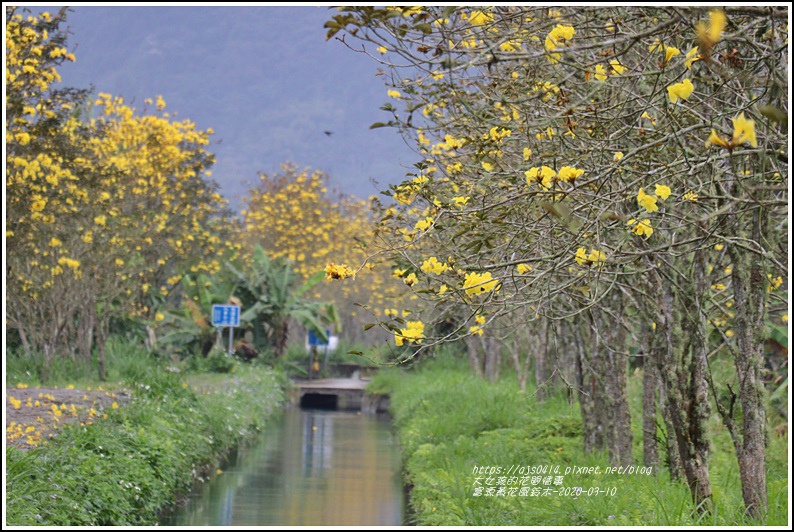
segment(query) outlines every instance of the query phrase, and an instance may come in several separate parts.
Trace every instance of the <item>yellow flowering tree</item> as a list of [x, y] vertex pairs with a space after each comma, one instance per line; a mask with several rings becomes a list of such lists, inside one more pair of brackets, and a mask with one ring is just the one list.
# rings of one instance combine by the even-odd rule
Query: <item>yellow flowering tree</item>
[[[785, 191], [787, 131], [781, 126], [787, 107], [785, 8], [683, 9], [675, 12], [655, 7], [523, 7], [473, 8], [447, 6], [408, 11], [345, 7], [326, 24], [329, 39], [341, 32], [383, 52], [371, 55], [390, 71], [390, 86], [401, 98], [384, 106], [390, 124], [414, 141], [422, 159], [405, 181], [390, 188], [393, 204], [384, 206], [380, 233], [391, 238], [383, 245], [401, 268], [416, 274], [410, 285], [431, 310], [445, 304], [464, 305], [470, 318], [486, 311], [493, 323], [521, 315], [529, 328], [547, 319], [596, 346], [579, 352], [572, 364], [558, 363], [560, 371], [577, 368], [565, 381], [577, 383], [587, 441], [607, 448], [615, 462], [633, 461], [625, 389], [629, 334], [648, 347], [647, 375], [656, 370], [665, 392], [664, 412], [672, 438], [667, 450], [674, 473], [683, 472], [697, 508], [707, 509], [712, 496], [708, 473], [708, 396], [711, 390], [718, 412], [734, 438], [747, 511], [761, 517], [766, 505], [763, 445], [764, 422], [761, 326], [769, 310], [766, 274], [786, 275], [786, 258], [780, 246], [787, 233]], [[743, 422], [740, 428], [734, 403], [722, 403], [711, 380], [706, 355], [714, 347], [732, 351]], [[729, 281], [735, 312], [736, 340], [725, 334], [716, 346], [706, 343], [721, 313], [731, 317], [725, 296], [708, 289], [723, 273], [726, 262], [734, 265]], [[488, 274], [499, 288], [472, 295], [471, 273]], [[646, 420], [655, 419], [655, 381], [649, 378]], [[416, 268], [431, 256], [446, 258], [447, 270]], [[420, 350], [453, 338], [425, 335]], [[475, 334], [470, 327], [457, 327], [458, 336]]]
[[[57, 356], [70, 355], [90, 360], [93, 346], [97, 346], [100, 377], [105, 378], [104, 350], [111, 320], [118, 317], [154, 318], [154, 306], [187, 273], [214, 273], [220, 269], [223, 239], [219, 231], [225, 203], [208, 177], [214, 158], [206, 149], [210, 133], [200, 131], [188, 120], [176, 122], [164, 110], [165, 102], [159, 97], [154, 109], [141, 112], [124, 104], [123, 99], [102, 93], [89, 103], [84, 92], [50, 88], [58, 80], [56, 66], [72, 56], [66, 52], [58, 25], [64, 21], [63, 10], [57, 18], [46, 14], [24, 17], [11, 8], [6, 11], [10, 53], [8, 67], [12, 84], [8, 85], [6, 165], [8, 327], [14, 331], [25, 348], [44, 352], [47, 368]], [[28, 67], [30, 57], [39, 58], [32, 72]]]
[[[311, 288], [312, 297], [335, 305], [346, 339], [352, 342], [364, 340], [361, 335], [363, 324], [372, 320], [370, 313], [382, 317], [382, 308], [393, 306], [406, 290], [406, 286], [393, 278], [391, 268], [376, 259], [366, 260], [372, 252], [373, 224], [368, 202], [336, 193], [329, 189], [329, 177], [322, 172], [300, 167], [292, 163], [284, 163], [280, 172], [273, 175], [260, 174], [258, 182], [252, 185], [245, 200], [246, 206], [242, 212], [244, 228], [241, 238], [247, 250], [259, 243], [271, 259], [289, 261], [300, 281], [306, 281], [319, 272], [326, 271], [326, 281]], [[356, 265], [355, 271], [346, 265]]]

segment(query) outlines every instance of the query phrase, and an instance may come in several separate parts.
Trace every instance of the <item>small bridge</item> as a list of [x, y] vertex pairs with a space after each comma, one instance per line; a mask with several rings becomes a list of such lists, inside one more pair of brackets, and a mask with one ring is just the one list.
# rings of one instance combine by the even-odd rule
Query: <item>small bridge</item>
[[388, 410], [388, 396], [366, 393], [365, 388], [370, 383], [368, 379], [364, 380], [356, 378], [331, 378], [315, 380], [299, 380], [293, 381], [293, 386], [289, 391], [290, 403], [305, 408], [346, 409], [359, 409], [364, 412], [372, 413], [386, 411]]

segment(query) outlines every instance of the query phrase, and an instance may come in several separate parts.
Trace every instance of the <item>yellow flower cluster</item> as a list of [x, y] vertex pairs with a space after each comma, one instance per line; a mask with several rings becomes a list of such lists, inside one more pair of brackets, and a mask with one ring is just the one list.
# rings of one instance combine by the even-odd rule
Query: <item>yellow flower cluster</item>
[[559, 62], [561, 55], [560, 53], [550, 53], [564, 45], [568, 47], [570, 41], [573, 37], [575, 30], [572, 26], [558, 24], [547, 36], [545, 40], [545, 47], [548, 53], [548, 59], [553, 64]]
[[749, 143], [752, 147], [757, 148], [758, 144], [756, 137], [754, 120], [745, 118], [744, 111], [736, 117], [731, 119], [734, 127], [733, 134], [731, 139], [725, 139], [718, 134], [713, 128], [709, 137], [706, 142], [706, 147], [713, 145], [727, 148], [730, 154], [736, 147], [746, 142]]
[[395, 337], [395, 342], [397, 346], [402, 346], [404, 342], [415, 343], [420, 344], [424, 337], [424, 324], [420, 321], [406, 321], [406, 327], [397, 332], [394, 333]]
[[525, 172], [525, 176], [527, 184], [538, 183], [541, 187], [546, 189], [550, 188], [557, 174], [554, 170], [547, 166], [539, 167], [533, 167]]
[[637, 196], [637, 201], [640, 206], [646, 209], [647, 212], [654, 212], [659, 210], [657, 203], [657, 199], [666, 200], [671, 193], [671, 189], [664, 185], [657, 184], [655, 188], [655, 195], [650, 195], [644, 192], [644, 188], [640, 188], [639, 192]]
[[463, 287], [467, 295], [480, 295], [492, 291], [497, 291], [501, 288], [501, 284], [498, 280], [494, 280], [490, 272], [480, 273], [476, 272], [465, 273], [465, 278]]
[[667, 88], [668, 95], [671, 103], [676, 103], [679, 99], [684, 100], [688, 99], [694, 89], [693, 83], [686, 77], [682, 82], [670, 85]]
[[601, 267], [604, 263], [607, 255], [603, 252], [592, 248], [588, 256], [587, 248], [581, 247], [577, 249], [575, 256], [576, 262], [581, 265], [592, 265], [596, 267]]
[[351, 268], [344, 264], [338, 265], [329, 262], [325, 269], [326, 276], [324, 277], [329, 280], [335, 279], [339, 280], [354, 276], [354, 273]]
[[449, 270], [449, 266], [446, 264], [438, 261], [438, 260], [435, 256], [431, 256], [431, 257], [424, 261], [421, 267], [421, 270], [427, 273], [431, 273], [439, 275]]
[[469, 328], [469, 333], [472, 335], [477, 335], [482, 336], [484, 332], [482, 325], [484, 325], [486, 321], [485, 316], [479, 314], [475, 316], [475, 324]]
[[645, 236], [646, 239], [652, 235], [653, 231], [650, 220], [646, 219], [638, 221], [635, 219], [631, 219], [626, 223], [631, 227], [631, 231], [640, 236]]

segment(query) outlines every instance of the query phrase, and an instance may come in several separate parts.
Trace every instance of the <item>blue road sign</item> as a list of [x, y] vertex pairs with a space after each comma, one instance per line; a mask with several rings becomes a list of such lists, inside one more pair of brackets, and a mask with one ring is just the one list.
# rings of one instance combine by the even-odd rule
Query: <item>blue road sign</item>
[[239, 327], [240, 313], [240, 307], [233, 305], [212, 305], [212, 325], [216, 327]]
[[[309, 331], [308, 340], [309, 346], [313, 346], [322, 347], [328, 346], [328, 341], [323, 342], [320, 337], [317, 336], [313, 331]], [[330, 338], [330, 331], [326, 329], [326, 338]]]

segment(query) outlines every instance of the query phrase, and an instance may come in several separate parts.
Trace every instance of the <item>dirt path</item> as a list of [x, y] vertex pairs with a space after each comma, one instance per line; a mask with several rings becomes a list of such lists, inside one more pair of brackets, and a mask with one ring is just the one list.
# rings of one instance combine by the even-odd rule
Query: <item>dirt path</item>
[[23, 449], [34, 447], [57, 434], [58, 429], [67, 423], [90, 424], [101, 418], [107, 410], [116, 408], [130, 400], [127, 392], [112, 392], [101, 390], [82, 390], [70, 388], [23, 388], [9, 387], [6, 391], [6, 446], [13, 446]]

